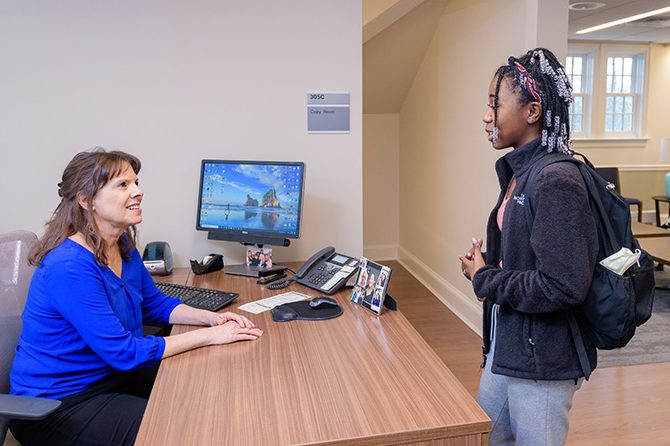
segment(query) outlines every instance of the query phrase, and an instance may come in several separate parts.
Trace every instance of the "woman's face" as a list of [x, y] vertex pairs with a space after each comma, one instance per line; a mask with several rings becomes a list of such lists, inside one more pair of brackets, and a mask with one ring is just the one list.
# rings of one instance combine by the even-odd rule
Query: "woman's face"
[[137, 176], [129, 164], [125, 164], [121, 173], [107, 182], [97, 193], [93, 199], [93, 214], [97, 225], [104, 235], [113, 235], [118, 236], [132, 225], [136, 225], [142, 222], [142, 211], [140, 206], [143, 196], [143, 191], [139, 188]]
[[494, 76], [489, 86], [487, 107], [483, 117], [487, 139], [495, 149], [504, 149], [510, 147], [517, 148], [531, 141], [540, 135], [539, 125], [536, 125], [537, 121], [533, 114], [537, 112], [532, 109], [531, 104], [535, 104], [534, 107], [538, 107], [537, 103], [522, 104], [520, 98], [520, 92], [510, 87], [509, 79], [503, 79], [499, 88], [497, 107], [497, 121], [496, 126], [498, 130], [497, 140], [495, 142], [493, 133], [494, 123], [494, 102], [497, 77]]

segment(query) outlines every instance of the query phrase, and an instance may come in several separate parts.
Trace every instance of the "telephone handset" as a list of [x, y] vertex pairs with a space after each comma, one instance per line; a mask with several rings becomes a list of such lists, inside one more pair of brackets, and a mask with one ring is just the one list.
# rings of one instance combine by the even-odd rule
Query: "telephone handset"
[[324, 259], [332, 255], [335, 251], [334, 247], [328, 247], [324, 248], [317, 252], [313, 255], [300, 267], [296, 273], [296, 278], [303, 278], [310, 268], [314, 266], [319, 260]]
[[312, 256], [300, 267], [296, 273], [297, 282], [326, 294], [333, 294], [339, 290], [356, 271], [359, 263], [358, 259], [345, 255], [337, 253], [334, 248], [329, 246], [320, 250]]

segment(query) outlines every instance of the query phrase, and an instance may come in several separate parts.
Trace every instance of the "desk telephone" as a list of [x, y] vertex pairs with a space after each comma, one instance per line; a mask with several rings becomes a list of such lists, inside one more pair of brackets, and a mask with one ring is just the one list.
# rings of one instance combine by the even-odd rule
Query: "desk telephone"
[[333, 247], [326, 247], [316, 253], [311, 257], [300, 267], [296, 273], [296, 281], [301, 284], [317, 290], [326, 294], [333, 294], [341, 288], [357, 270], [359, 260], [349, 256], [337, 253]]

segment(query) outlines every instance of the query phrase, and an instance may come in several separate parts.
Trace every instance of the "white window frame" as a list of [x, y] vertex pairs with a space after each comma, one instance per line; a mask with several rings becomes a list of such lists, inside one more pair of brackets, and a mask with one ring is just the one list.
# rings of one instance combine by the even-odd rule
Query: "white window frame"
[[[637, 137], [642, 135], [642, 127], [645, 97], [644, 96], [646, 80], [645, 72], [647, 56], [645, 52], [618, 49], [610, 51], [604, 54], [603, 63], [603, 82], [605, 82], [603, 89], [603, 133], [608, 136], [629, 137]], [[609, 96], [617, 96], [621, 95], [634, 97], [634, 105], [632, 117], [632, 131], [605, 131], [606, 101], [606, 97]], [[606, 90], [607, 66], [607, 60], [611, 57], [630, 57], [633, 59], [632, 76], [632, 90], [630, 94], [624, 94], [614, 93], [608, 94]]]
[[582, 74], [582, 93], [574, 93], [574, 97], [578, 96], [582, 97], [583, 103], [583, 112], [582, 131], [576, 132], [571, 127], [571, 138], [587, 138], [591, 136], [592, 119], [593, 75], [594, 45], [587, 46], [583, 45], [574, 45], [568, 53], [568, 56], [575, 57], [583, 57]]
[[[641, 44], [595, 43], [570, 42], [568, 48], [568, 56], [582, 56], [586, 55], [591, 64], [586, 67], [591, 74], [588, 107], [588, 121], [585, 118], [584, 131], [572, 133], [571, 136], [574, 142], [591, 147], [608, 147], [619, 146], [641, 147], [645, 145], [648, 138], [644, 136], [646, 129], [646, 115], [648, 88], [648, 75], [649, 45]], [[632, 132], [605, 132], [605, 126], [607, 63], [607, 57], [634, 56], [634, 71], [638, 74], [634, 81], [636, 101], [634, 109], [633, 128]], [[585, 114], [587, 114], [587, 108], [585, 103]]]

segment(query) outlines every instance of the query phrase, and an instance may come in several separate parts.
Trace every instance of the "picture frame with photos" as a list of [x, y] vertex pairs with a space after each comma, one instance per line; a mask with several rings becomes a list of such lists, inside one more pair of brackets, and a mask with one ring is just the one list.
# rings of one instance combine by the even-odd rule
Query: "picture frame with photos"
[[374, 262], [362, 256], [359, 263], [359, 271], [352, 291], [351, 301], [364, 307], [376, 314], [381, 314], [386, 293], [392, 271], [390, 267]]
[[272, 249], [264, 247], [252, 247], [248, 248], [247, 247], [246, 262], [247, 265], [261, 268], [272, 268], [273, 264], [272, 255]]

